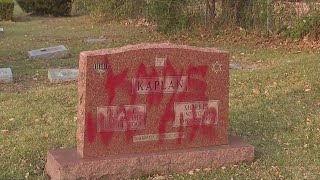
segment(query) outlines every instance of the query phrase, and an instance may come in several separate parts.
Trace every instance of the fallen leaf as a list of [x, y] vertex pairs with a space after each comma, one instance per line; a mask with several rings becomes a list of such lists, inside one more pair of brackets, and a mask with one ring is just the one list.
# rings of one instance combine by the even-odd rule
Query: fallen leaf
[[163, 180], [167, 179], [163, 176], [162, 176], [159, 175], [155, 177], [151, 180]]
[[258, 95], [260, 94], [260, 91], [257, 89], [252, 89], [253, 94]]
[[308, 117], [306, 120], [306, 123], [309, 127], [311, 125], [311, 121]]
[[9, 130], [1, 130], [1, 132], [5, 134], [9, 132]]
[[205, 168], [204, 171], [208, 172], [212, 170], [211, 168]]

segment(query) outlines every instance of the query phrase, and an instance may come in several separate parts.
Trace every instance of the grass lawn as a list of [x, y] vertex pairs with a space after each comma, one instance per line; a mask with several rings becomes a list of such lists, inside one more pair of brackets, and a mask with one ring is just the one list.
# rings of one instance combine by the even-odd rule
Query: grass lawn
[[[91, 22], [87, 16], [60, 18], [26, 16], [16, 7], [17, 20], [13, 22], [0, 22], [0, 26], [5, 27], [5, 33], [0, 35], [0, 67], [9, 67], [13, 69], [15, 84], [0, 84], [0, 179], [16, 178], [39, 179], [48, 179], [44, 169], [47, 151], [55, 148], [76, 146], [75, 136], [76, 128], [77, 87], [75, 83], [55, 84], [50, 84], [47, 77], [47, 68], [77, 68], [79, 53], [84, 50], [93, 50], [111, 47], [117, 47], [144, 42], [168, 42], [200, 46], [216, 46], [230, 51], [233, 61], [252, 68], [248, 70], [236, 70], [231, 72], [230, 101], [230, 133], [244, 137], [249, 142], [256, 147], [256, 160], [250, 164], [242, 164], [210, 171], [201, 170], [193, 175], [185, 174], [174, 174], [165, 177], [172, 179], [314, 179], [320, 179], [320, 53], [288, 52], [278, 49], [254, 47], [228, 43], [217, 43], [214, 38], [203, 38], [197, 35], [183, 36], [167, 36], [156, 33], [149, 28], [139, 27], [117, 23], [111, 23], [99, 24]], [[64, 44], [72, 53], [71, 58], [60, 60], [53, 60], [27, 61], [27, 50]], [[84, 43], [85, 38], [97, 38], [99, 37], [112, 38], [112, 42], [93, 44]]]

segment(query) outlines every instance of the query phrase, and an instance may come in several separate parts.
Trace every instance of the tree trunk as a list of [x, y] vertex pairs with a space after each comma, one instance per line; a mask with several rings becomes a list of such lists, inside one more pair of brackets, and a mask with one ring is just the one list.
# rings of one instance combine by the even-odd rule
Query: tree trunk
[[215, 19], [216, 15], [216, 0], [206, 0], [206, 4], [208, 13], [210, 18], [208, 19], [212, 20]]

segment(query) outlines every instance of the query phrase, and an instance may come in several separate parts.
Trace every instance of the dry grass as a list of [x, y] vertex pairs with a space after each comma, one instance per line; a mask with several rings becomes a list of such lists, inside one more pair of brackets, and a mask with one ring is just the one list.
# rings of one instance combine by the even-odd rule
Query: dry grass
[[[204, 39], [199, 36], [165, 36], [154, 32], [148, 28], [138, 27], [116, 23], [96, 24], [89, 21], [88, 17], [52, 18], [32, 17], [26, 16], [18, 10], [17, 13], [19, 17], [17, 22], [2, 22], [6, 32], [0, 36], [0, 67], [12, 67], [15, 77], [15, 83], [6, 85], [0, 84], [0, 178], [47, 179], [44, 169], [47, 151], [55, 148], [76, 146], [75, 138], [76, 124], [74, 117], [76, 116], [76, 84], [50, 85], [47, 79], [47, 69], [52, 67], [78, 67], [78, 54], [83, 50], [87, 50], [121, 46], [134, 43], [168, 41], [200, 46], [218, 46], [230, 51], [234, 62], [259, 68], [251, 70], [239, 71], [232, 71], [231, 75], [230, 112], [230, 132], [245, 138], [256, 147], [256, 161], [250, 164], [243, 164], [211, 171], [194, 171], [194, 175], [184, 174], [175, 174], [164, 176], [171, 179], [300, 179], [320, 179], [320, 140], [320, 87], [319, 54], [302, 52], [296, 53], [257, 47], [232, 44], [227, 42], [218, 44], [213, 38]], [[61, 44], [66, 45], [73, 55], [68, 59], [47, 61], [27, 61], [27, 51], [37, 48], [52, 46]], [[98, 44], [86, 44], [83, 40], [89, 37], [98, 37], [113, 38], [113, 42]]]

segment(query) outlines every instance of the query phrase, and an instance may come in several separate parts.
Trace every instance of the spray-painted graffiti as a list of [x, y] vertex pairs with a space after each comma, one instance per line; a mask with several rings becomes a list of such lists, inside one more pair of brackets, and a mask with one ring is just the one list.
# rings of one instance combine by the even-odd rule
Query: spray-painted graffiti
[[[109, 113], [104, 113], [98, 110], [96, 119], [93, 111], [86, 114], [86, 137], [89, 142], [94, 142], [98, 137], [106, 146], [110, 143], [115, 132], [120, 130], [126, 132], [126, 138], [128, 143], [132, 143], [133, 136], [136, 130], [143, 128], [147, 119], [145, 109], [136, 107], [137, 99], [139, 94], [146, 94], [147, 108], [156, 107], [166, 99], [164, 111], [159, 113], [158, 135], [149, 136], [157, 140], [162, 143], [167, 139], [175, 138], [178, 144], [182, 143], [182, 138], [186, 138], [186, 130], [189, 129], [187, 138], [192, 141], [199, 132], [210, 138], [215, 138], [215, 130], [218, 119], [218, 103], [212, 103], [209, 99], [207, 93], [207, 84], [205, 80], [208, 74], [208, 65], [190, 65], [185, 69], [181, 68], [178, 73], [168, 59], [164, 68], [162, 68], [161, 72], [154, 67], [148, 70], [144, 64], [140, 64], [133, 78], [128, 77], [128, 68], [123, 69], [120, 73], [115, 74], [110, 66], [106, 75], [104, 86], [105, 93], [107, 94], [106, 104], [113, 108], [109, 108]], [[118, 106], [112, 106], [115, 100], [116, 92], [122, 91], [130, 97], [130, 103]], [[168, 138], [167, 127], [169, 123], [173, 124], [178, 132]], [[181, 108], [189, 108], [184, 111], [174, 111], [177, 106], [177, 102], [190, 102], [185, 106]], [[148, 136], [138, 136], [134, 139], [140, 138], [144, 141]], [[106, 57], [103, 63], [109, 64], [108, 60]], [[165, 93], [171, 97], [164, 98]]]

